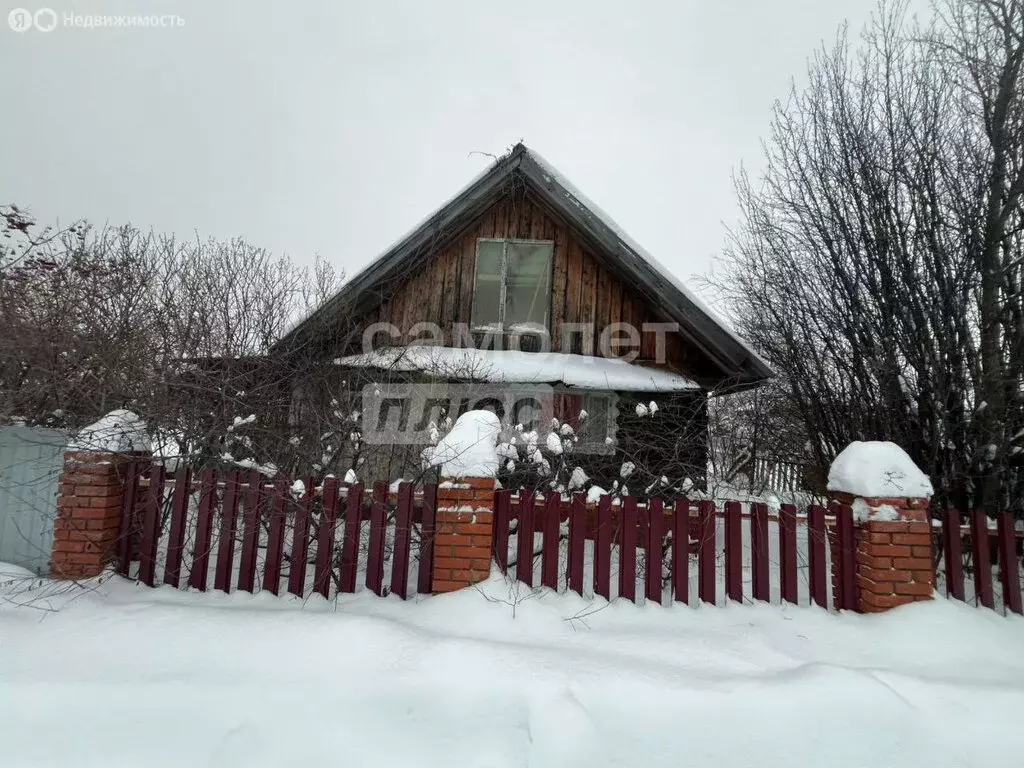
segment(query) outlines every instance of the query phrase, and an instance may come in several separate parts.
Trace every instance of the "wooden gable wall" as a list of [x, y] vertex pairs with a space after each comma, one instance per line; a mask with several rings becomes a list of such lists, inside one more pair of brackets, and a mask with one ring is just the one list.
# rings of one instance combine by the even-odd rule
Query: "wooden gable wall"
[[[452, 344], [452, 323], [470, 323], [473, 294], [477, 238], [515, 238], [554, 241], [553, 274], [549, 326], [552, 337], [552, 351], [563, 351], [563, 323], [592, 323], [595, 329], [593, 343], [580, 350], [585, 355], [600, 354], [598, 343], [602, 330], [611, 323], [629, 323], [641, 330], [644, 323], [666, 322], [667, 318], [658, 312], [630, 286], [624, 283], [588, 249], [565, 223], [525, 190], [508, 194], [488, 210], [465, 232], [385, 292], [385, 301], [364, 320], [366, 324], [378, 321], [393, 323], [405, 335], [418, 322], [434, 322], [444, 329], [446, 344]], [[704, 367], [703, 354], [690, 347], [679, 334], [669, 333], [666, 338], [666, 355], [668, 367], [681, 370]], [[655, 359], [656, 337], [652, 330], [641, 337], [640, 360]]]

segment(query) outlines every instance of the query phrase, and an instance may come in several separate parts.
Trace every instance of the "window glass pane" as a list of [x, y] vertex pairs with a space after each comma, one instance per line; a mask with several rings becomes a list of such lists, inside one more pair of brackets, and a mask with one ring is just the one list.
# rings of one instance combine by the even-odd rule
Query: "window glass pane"
[[549, 243], [536, 244], [532, 243], [510, 242], [507, 247], [506, 290], [504, 325], [506, 329], [513, 331], [545, 330], [547, 326], [547, 311], [550, 301], [550, 280], [553, 245]]
[[583, 420], [580, 426], [583, 441], [589, 444], [603, 445], [605, 439], [608, 435], [608, 423], [610, 415], [610, 399], [607, 395], [588, 394], [583, 397], [583, 408], [587, 413], [587, 418]]
[[495, 325], [499, 322], [502, 259], [503, 243], [498, 241], [478, 240], [474, 293], [471, 321], [473, 328]]

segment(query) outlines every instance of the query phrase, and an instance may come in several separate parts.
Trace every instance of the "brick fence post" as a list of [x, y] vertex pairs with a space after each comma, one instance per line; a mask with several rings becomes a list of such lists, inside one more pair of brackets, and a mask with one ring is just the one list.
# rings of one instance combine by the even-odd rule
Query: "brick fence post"
[[493, 527], [495, 482], [493, 478], [443, 478], [437, 489], [437, 499], [432, 586], [434, 593], [451, 592], [483, 581], [489, 577], [493, 542]]
[[933, 488], [929, 479], [902, 448], [892, 442], [874, 441], [854, 441], [841, 451], [831, 465], [828, 478], [828, 488], [831, 504], [849, 504], [853, 510], [856, 547], [855, 570], [856, 607], [859, 612], [879, 612], [913, 602], [931, 599], [934, 589], [931, 548], [931, 534], [928, 507]]
[[829, 497], [836, 502], [853, 505], [855, 513], [857, 610], [863, 613], [880, 612], [915, 601], [930, 600], [934, 591], [928, 499], [893, 497], [856, 497], [848, 493], [832, 492]]
[[56, 579], [84, 579], [100, 575], [113, 557], [120, 528], [127, 466], [139, 455], [84, 451], [67, 451], [64, 456], [64, 464], [58, 487], [57, 512], [51, 556], [50, 577]]

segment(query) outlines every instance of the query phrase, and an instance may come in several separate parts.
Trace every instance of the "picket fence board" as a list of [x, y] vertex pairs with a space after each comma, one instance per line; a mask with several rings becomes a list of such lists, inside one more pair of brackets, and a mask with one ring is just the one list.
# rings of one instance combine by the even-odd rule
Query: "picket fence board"
[[364, 490], [362, 484], [357, 484], [348, 489], [345, 527], [339, 583], [339, 591], [343, 593], [351, 593], [355, 592], [358, 576], [358, 558], [362, 523]]
[[314, 482], [310, 476], [303, 479], [304, 492], [296, 507], [289, 566], [288, 592], [300, 598], [304, 597], [305, 592], [306, 572], [305, 564], [307, 562]]
[[409, 558], [411, 537], [411, 529], [413, 513], [412, 496], [412, 483], [404, 482], [399, 485], [395, 521], [395, 532], [390, 591], [403, 599], [407, 599]]
[[689, 602], [689, 532], [690, 528], [689, 509], [689, 502], [680, 499], [676, 501], [672, 523], [672, 565], [673, 581], [672, 588], [674, 601], [686, 604]]
[[839, 505], [836, 511], [836, 522], [838, 545], [838, 564], [832, 567], [838, 567], [839, 581], [839, 604], [837, 608], [848, 610], [856, 610], [856, 566], [855, 561], [857, 545], [855, 537], [852, 508], [848, 505]]
[[989, 547], [987, 517], [982, 513], [976, 511], [971, 517], [971, 524], [974, 572], [975, 596], [979, 604], [990, 609], [994, 608], [994, 598], [991, 578]]
[[741, 506], [739, 502], [729, 501], [725, 505], [726, 550], [725, 548], [727, 596], [731, 601], [743, 603], [743, 596], [742, 577], [743, 559]]
[[585, 549], [586, 541], [586, 525], [587, 527], [585, 496], [579, 492], [572, 496], [570, 511], [569, 524], [569, 546], [567, 562], [567, 581], [568, 589], [579, 594], [583, 595]]
[[[420, 536], [418, 583], [418, 594], [430, 594], [432, 590], [432, 577], [436, 512], [436, 501], [437, 485], [429, 484], [424, 487]], [[507, 526], [506, 529], [506, 546], [505, 553], [507, 569]]]
[[946, 590], [947, 596], [961, 601], [965, 601], [965, 589], [962, 556], [962, 543], [960, 527], [960, 513], [956, 510], [947, 510], [942, 517], [943, 530], [942, 534], [944, 553]]
[[528, 587], [532, 587], [533, 583], [534, 524], [534, 495], [532, 491], [527, 493], [521, 493], [519, 500], [519, 512], [517, 536], [516, 578]]
[[543, 525], [543, 541], [541, 575], [541, 585], [556, 590], [559, 586], [558, 577], [558, 567], [559, 551], [561, 494], [556, 492], [549, 492], [546, 497]]
[[243, 519], [243, 533], [240, 566], [237, 584], [238, 591], [253, 592], [255, 586], [257, 550], [259, 541], [260, 521], [260, 505], [262, 501], [262, 477], [257, 471], [251, 471], [248, 476], [245, 490], [242, 495]]
[[702, 602], [714, 605], [716, 601], [716, 578], [715, 574], [716, 566], [716, 518], [714, 501], [703, 500], [698, 503], [699, 526], [700, 536], [699, 542], [698, 569], [699, 598]]
[[383, 593], [383, 576], [385, 535], [388, 491], [386, 482], [376, 481], [373, 486], [373, 500], [370, 517], [370, 531], [366, 578], [366, 587], [380, 597]]
[[611, 569], [611, 550], [612, 534], [611, 497], [603, 496], [599, 499], [597, 526], [595, 534], [594, 563], [594, 592], [608, 600], [610, 597]]
[[755, 503], [751, 505], [750, 526], [751, 554], [752, 566], [752, 594], [754, 600], [765, 601], [770, 601], [770, 573], [768, 527], [768, 509], [765, 503]]
[[140, 565], [139, 570], [139, 581], [148, 586], [154, 586], [158, 543], [160, 534], [159, 527], [164, 487], [164, 467], [157, 465], [152, 470], [148, 492], [145, 496], [145, 503], [139, 550]]
[[337, 477], [330, 477], [325, 479], [323, 487], [322, 510], [317, 536], [317, 551], [314, 580], [314, 590], [325, 598], [329, 597], [330, 586], [333, 564], [334, 542], [339, 489]]
[[218, 496], [217, 487], [217, 479], [215, 470], [208, 468], [202, 473], [197, 525], [195, 549], [192, 566], [190, 572], [190, 586], [200, 591], [206, 591], [208, 580], [209, 561], [212, 545], [213, 518]]
[[997, 518], [997, 526], [999, 542], [999, 556], [1001, 580], [1004, 606], [1008, 611], [1018, 614], [1022, 614], [1022, 600], [1018, 556], [1016, 550], [1014, 519], [1010, 513], [1001, 513]]
[[289, 485], [287, 479], [284, 475], [278, 475], [274, 484], [268, 531], [268, 542], [263, 583], [263, 589], [269, 591], [275, 595], [279, 595], [280, 581], [280, 573], [283, 559], [284, 545], [284, 539], [287, 511], [286, 507]]
[[187, 510], [191, 484], [191, 471], [187, 466], [178, 469], [175, 475], [175, 484], [172, 496], [170, 528], [168, 545], [164, 569], [164, 583], [178, 589], [180, 582], [181, 568], [184, 551], [184, 542]]
[[214, 588], [221, 591], [230, 592], [231, 586], [230, 582], [233, 569], [235, 539], [239, 496], [240, 474], [237, 470], [232, 470], [228, 474], [222, 507], [221, 526], [219, 535]]

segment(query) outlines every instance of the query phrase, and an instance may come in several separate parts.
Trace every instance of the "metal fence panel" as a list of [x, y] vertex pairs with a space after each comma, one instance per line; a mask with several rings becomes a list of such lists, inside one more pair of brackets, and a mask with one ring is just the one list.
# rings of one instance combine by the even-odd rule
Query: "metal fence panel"
[[0, 428], [0, 561], [12, 563], [44, 575], [48, 572], [56, 511], [56, 500], [58, 480], [63, 464], [63, 452], [70, 438], [68, 433], [59, 430], [14, 426]]

